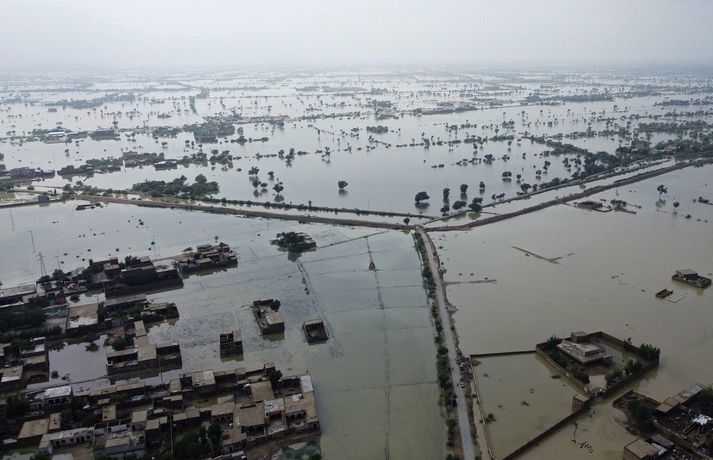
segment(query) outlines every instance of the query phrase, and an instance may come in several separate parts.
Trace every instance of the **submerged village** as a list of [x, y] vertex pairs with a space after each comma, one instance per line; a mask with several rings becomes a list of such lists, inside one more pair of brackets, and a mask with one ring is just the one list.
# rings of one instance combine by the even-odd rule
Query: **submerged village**
[[713, 289], [713, 80], [705, 74], [535, 71], [275, 72], [268, 74], [246, 72], [155, 74], [12, 76], [0, 81], [0, 423], [2, 459], [247, 459], [330, 458], [497, 459], [713, 459]]

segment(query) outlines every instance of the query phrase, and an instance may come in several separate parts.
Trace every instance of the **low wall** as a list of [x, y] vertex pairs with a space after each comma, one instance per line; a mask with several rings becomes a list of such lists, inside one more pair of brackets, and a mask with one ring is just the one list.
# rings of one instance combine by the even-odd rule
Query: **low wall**
[[557, 371], [564, 375], [574, 386], [584, 393], [588, 395], [590, 393], [586, 388], [584, 383], [577, 379], [572, 376], [567, 370], [563, 368], [552, 359], [540, 346], [544, 344], [538, 344], [536, 347], [536, 354], [544, 360]]
[[108, 298], [123, 296], [136, 293], [141, 293], [150, 291], [163, 289], [176, 286], [182, 286], [183, 282], [182, 278], [178, 277], [135, 286], [127, 286], [116, 289], [111, 289], [105, 290], [105, 296]]
[[516, 351], [498, 352], [489, 353], [475, 354], [471, 354], [470, 357], [474, 359], [490, 357], [505, 356], [519, 355], [528, 354], [534, 354], [536, 350], [524, 350], [520, 351]]
[[502, 460], [510, 460], [520, 456], [533, 447], [537, 445], [546, 438], [555, 433], [565, 425], [576, 419], [589, 411], [591, 401], [590, 397], [579, 409], [573, 412], [554, 424], [554, 425], [534, 437], [518, 448], [514, 451], [502, 458]]

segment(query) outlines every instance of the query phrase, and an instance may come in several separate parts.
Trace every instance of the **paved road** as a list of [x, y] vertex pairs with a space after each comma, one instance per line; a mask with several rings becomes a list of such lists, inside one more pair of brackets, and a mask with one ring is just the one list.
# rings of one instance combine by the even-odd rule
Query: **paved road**
[[[443, 336], [451, 365], [451, 377], [454, 384], [454, 390], [456, 397], [459, 428], [464, 459], [473, 460], [480, 453], [474, 443], [474, 439], [468, 415], [469, 400], [465, 396], [465, 390], [458, 385], [461, 379], [461, 375], [457, 350], [454, 338], [454, 334], [450, 327], [451, 323], [447, 307], [445, 292], [439, 269], [439, 265], [434, 244], [426, 232], [420, 226], [417, 230], [423, 238], [428, 258], [428, 263], [434, 276], [436, 300], [443, 326]], [[465, 387], [470, 389], [470, 384]]]

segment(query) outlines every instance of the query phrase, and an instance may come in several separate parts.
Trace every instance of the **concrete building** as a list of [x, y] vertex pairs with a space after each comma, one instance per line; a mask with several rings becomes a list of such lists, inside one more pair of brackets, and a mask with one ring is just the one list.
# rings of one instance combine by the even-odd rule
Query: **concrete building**
[[99, 329], [98, 316], [99, 303], [91, 303], [89, 304], [69, 306], [67, 314], [66, 331], [67, 335], [75, 337], [95, 332]]
[[225, 334], [220, 334], [219, 341], [220, 356], [226, 356], [236, 354], [243, 354], [243, 345], [242, 340], [241, 333], [239, 329], [234, 329], [233, 331]]
[[145, 434], [143, 430], [131, 430], [127, 425], [119, 425], [115, 426], [109, 426], [98, 432], [94, 440], [94, 453], [95, 457], [108, 457], [117, 460], [123, 460], [127, 458], [141, 458], [145, 456], [146, 452], [146, 447]]
[[267, 299], [263, 300], [258, 300], [254, 301], [252, 306], [253, 312], [259, 327], [263, 335], [284, 332], [285, 328], [284, 321], [281, 314], [277, 311], [274, 311], [271, 306], [275, 301], [272, 299]]
[[54, 433], [48, 433], [42, 436], [36, 454], [39, 456], [51, 456], [56, 449], [69, 446], [88, 443], [93, 440], [93, 428], [84, 427], [75, 429], [56, 432]]
[[641, 438], [637, 438], [636, 440], [626, 445], [623, 454], [623, 460], [654, 460], [658, 458], [659, 454], [659, 450], [651, 444]]
[[46, 389], [41, 395], [42, 406], [46, 409], [57, 408], [62, 407], [69, 404], [73, 396], [73, 389], [71, 385], [65, 385]]
[[41, 439], [49, 430], [49, 418], [41, 418], [43, 419], [30, 420], [23, 423], [19, 434], [17, 438], [17, 442], [19, 446], [26, 446], [37, 445]]
[[692, 270], [688, 269], [678, 269], [672, 277], [673, 280], [681, 282], [700, 288], [706, 288], [711, 285], [712, 281], [710, 278], [704, 277], [700, 275], [696, 272]]
[[612, 359], [612, 356], [606, 352], [606, 349], [602, 346], [589, 340], [588, 335], [583, 332], [574, 332], [569, 339], [562, 340], [557, 346], [559, 350], [571, 358], [583, 365], [588, 365], [606, 360]]
[[326, 329], [322, 320], [312, 320], [303, 322], [303, 329], [308, 343], [312, 343], [326, 341], [328, 337]]

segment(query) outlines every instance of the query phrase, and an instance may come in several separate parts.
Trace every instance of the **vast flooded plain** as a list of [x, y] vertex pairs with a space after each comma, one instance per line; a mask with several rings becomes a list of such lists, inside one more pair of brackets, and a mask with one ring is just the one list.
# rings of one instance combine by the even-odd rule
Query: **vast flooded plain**
[[[525, 184], [532, 186], [565, 179], [581, 170], [583, 165], [568, 162], [584, 151], [554, 148], [537, 139], [547, 139], [596, 153], [634, 145], [643, 140], [652, 146], [662, 141], [695, 137], [712, 116], [706, 78], [686, 75], [649, 78], [634, 74], [437, 74], [416, 72], [412, 74], [372, 73], [258, 77], [249, 73], [208, 77], [189, 74], [152, 79], [129, 74], [110, 80], [101, 75], [83, 80], [36, 81], [20, 77], [5, 82], [0, 129], [5, 135], [2, 151], [6, 168], [26, 167], [58, 170], [67, 166], [79, 167], [89, 159], [119, 159], [131, 152], [161, 155], [162, 160], [193, 158], [174, 169], [157, 170], [149, 164], [135, 167], [120, 162], [115, 172], [58, 176], [45, 179], [41, 185], [59, 187], [78, 182], [101, 189], [124, 190], [147, 180], [170, 181], [182, 175], [191, 180], [200, 173], [219, 184], [218, 198], [393, 211], [440, 215], [442, 188], [453, 189], [450, 201], [515, 196]], [[191, 125], [233, 123], [235, 127], [208, 144], [193, 134]], [[99, 128], [116, 130], [116, 136], [99, 141], [85, 133]], [[428, 207], [414, 207], [414, 195], [423, 190], [432, 198]], [[47, 141], [46, 133], [66, 132], [68, 141]], [[349, 183], [341, 192], [336, 183], [341, 180]], [[267, 186], [254, 187], [255, 176]], [[469, 186], [461, 199], [460, 184]], [[283, 187], [279, 192], [272, 190], [277, 182]]]
[[[309, 372], [314, 380], [322, 432], [319, 444], [324, 458], [444, 458], [448, 453], [445, 409], [436, 366], [438, 320], [428, 297], [412, 232], [426, 228], [441, 258], [460, 354], [471, 355], [529, 350], [552, 335], [601, 330], [636, 343], [651, 343], [661, 348], [661, 366], [634, 386], [660, 400], [695, 382], [712, 383], [713, 328], [710, 293], [672, 282], [674, 270], [689, 267], [708, 277], [713, 271], [713, 206], [713, 164], [696, 165], [618, 187], [616, 181], [712, 155], [713, 81], [708, 75], [622, 72], [464, 71], [264, 72], [88, 75], [6, 76], [0, 83], [0, 250], [0, 279], [3, 287], [28, 283], [57, 268], [66, 272], [101, 258], [130, 255], [166, 259], [203, 243], [226, 242], [238, 252], [239, 267], [186, 276], [183, 288], [148, 293], [148, 299], [176, 303], [180, 317], [148, 327], [150, 342], [177, 341], [181, 346], [181, 368], [133, 377], [155, 383], [202, 369], [258, 368], [271, 361], [287, 375]], [[499, 459], [570, 412], [574, 389], [532, 354], [481, 358], [474, 368], [480, 408], [490, 418], [478, 443]], [[576, 425], [568, 426], [527, 453], [527, 458], [620, 459], [623, 446], [634, 438], [623, 426], [623, 414], [604, 400]], [[100, 335], [92, 352], [85, 343], [64, 342], [49, 351], [50, 369], [58, 375], [29, 389], [69, 383], [79, 392], [116, 382], [106, 376], [106, 335]], [[585, 199], [610, 205], [620, 199], [625, 209], [601, 212], [579, 208], [572, 201], [466, 231], [449, 228], [547, 203], [597, 186], [608, 188]], [[287, 329], [282, 337], [263, 339], [248, 304], [259, 298], [279, 298]], [[317, 241], [316, 251], [288, 255], [269, 242], [282, 231], [305, 231]], [[169, 208], [176, 203], [270, 210], [287, 221]], [[241, 329], [245, 353], [233, 358], [220, 358], [218, 334], [236, 328]], [[326, 343], [308, 346], [300, 325], [310, 319], [323, 319], [330, 337]], [[164, 200], [165, 209], [130, 205], [130, 199]], [[305, 222], [346, 215], [351, 226]], [[657, 299], [653, 294], [666, 287], [674, 292], [667, 300]], [[102, 301], [102, 294], [91, 293], [78, 302]], [[50, 204], [34, 204], [40, 193], [49, 193]], [[391, 230], [369, 228], [367, 220], [390, 226]], [[78, 210], [89, 199], [104, 206]]]

